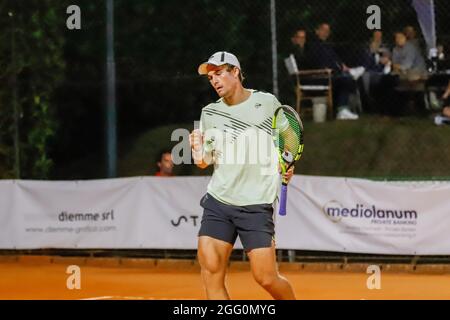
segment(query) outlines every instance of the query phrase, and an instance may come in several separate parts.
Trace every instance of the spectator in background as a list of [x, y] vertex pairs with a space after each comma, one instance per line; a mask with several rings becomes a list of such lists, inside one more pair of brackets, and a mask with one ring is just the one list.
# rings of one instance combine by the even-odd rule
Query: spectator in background
[[403, 30], [403, 32], [406, 37], [407, 41], [415, 46], [421, 51], [420, 46], [419, 40], [417, 37], [417, 33], [414, 27], [410, 25], [407, 25]]
[[157, 162], [158, 172], [156, 172], [155, 176], [164, 177], [170, 177], [174, 176], [173, 172], [173, 168], [174, 166], [172, 158], [171, 151], [167, 149], [163, 149], [158, 155]]
[[435, 124], [437, 125], [441, 125], [445, 124], [450, 125], [450, 80], [447, 87], [447, 88], [442, 97], [443, 101], [444, 99], [443, 107], [444, 105], [441, 115], [437, 115], [435, 118]]
[[313, 56], [313, 62], [317, 68], [326, 68], [331, 69], [336, 72], [344, 72], [350, 69], [345, 65], [337, 54], [332, 46], [328, 41], [331, 31], [330, 25], [326, 23], [322, 23], [318, 25], [315, 31], [316, 37], [312, 44], [311, 52]]
[[369, 48], [370, 53], [374, 55], [379, 54], [381, 49], [385, 47], [383, 41], [383, 34], [381, 30], [375, 30], [372, 35], [372, 38], [370, 39]]
[[365, 66], [367, 71], [381, 72], [385, 74], [389, 73], [391, 71], [388, 67], [390, 64], [390, 51], [387, 45], [383, 41], [383, 34], [381, 30], [377, 30], [373, 32], [373, 33], [371, 38], [369, 42], [368, 53], [369, 58]]
[[377, 100], [375, 96], [375, 92], [379, 92], [378, 87], [385, 76], [391, 72], [391, 59], [390, 61], [391, 54], [389, 48], [383, 41], [383, 34], [381, 30], [374, 31], [365, 51], [364, 65], [366, 70], [362, 77], [363, 90], [362, 97], [365, 106], [365, 110], [370, 112], [379, 111]]
[[[389, 47], [383, 40], [383, 34], [381, 30], [377, 30], [373, 32], [371, 41], [369, 47], [370, 51], [374, 57], [374, 61], [376, 66], [379, 71], [383, 71], [387, 63], [391, 53]], [[389, 73], [385, 71], [384, 73]]]
[[359, 116], [351, 111], [349, 105], [349, 96], [357, 91], [356, 81], [364, 72], [364, 68], [349, 68], [340, 58], [332, 46], [328, 41], [331, 31], [329, 24], [325, 23], [320, 23], [316, 29], [316, 38], [311, 45], [310, 49], [312, 60], [312, 64], [314, 68], [323, 69], [330, 69], [334, 71], [333, 78], [333, 90], [335, 97], [337, 108], [337, 114], [336, 118], [342, 120], [355, 120], [359, 118]]
[[402, 32], [396, 32], [395, 35], [395, 41], [396, 45], [393, 51], [392, 59], [393, 69], [394, 72], [400, 75], [419, 76], [423, 75], [426, 71], [426, 66], [425, 61], [420, 51], [417, 46], [412, 43], [408, 41], [406, 35]]
[[[395, 32], [395, 46], [393, 50], [391, 60], [387, 56], [380, 60], [381, 64], [385, 65], [384, 72], [376, 85], [372, 87], [372, 92], [375, 99], [375, 107], [383, 114], [394, 116], [399, 116], [404, 114], [408, 99], [408, 92], [403, 90], [397, 90], [400, 84], [402, 79], [410, 81], [422, 79], [426, 72], [426, 66], [425, 61], [418, 47], [411, 42], [407, 41], [406, 35], [402, 32]], [[390, 68], [392, 71], [388, 72]]]
[[293, 46], [292, 50], [296, 60], [297, 65], [299, 69], [309, 69], [311, 64], [309, 50], [307, 43], [307, 35], [306, 30], [302, 28], [298, 28], [294, 33], [292, 37], [291, 36], [291, 41]]
[[437, 45], [437, 52], [438, 60], [440, 61], [444, 61], [445, 59], [445, 53], [444, 46], [442, 45]]

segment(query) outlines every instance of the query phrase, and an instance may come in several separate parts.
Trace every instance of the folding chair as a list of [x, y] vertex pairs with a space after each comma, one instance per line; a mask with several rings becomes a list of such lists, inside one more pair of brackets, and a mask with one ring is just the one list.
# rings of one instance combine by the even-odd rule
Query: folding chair
[[[295, 85], [296, 101], [296, 109], [298, 113], [300, 113], [303, 100], [310, 100], [319, 97], [325, 97], [327, 102], [327, 114], [333, 116], [332, 80], [332, 69], [326, 69], [304, 70], [299, 70], [294, 55], [290, 54], [288, 58], [284, 59], [285, 65], [290, 75], [295, 77], [296, 81]], [[315, 84], [313, 83], [325, 83], [323, 84]]]

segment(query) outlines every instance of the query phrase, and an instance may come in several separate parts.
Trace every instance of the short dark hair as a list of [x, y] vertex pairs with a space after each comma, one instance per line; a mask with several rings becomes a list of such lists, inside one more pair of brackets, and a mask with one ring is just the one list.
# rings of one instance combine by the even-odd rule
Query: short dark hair
[[157, 157], [155, 163], [161, 162], [162, 158], [164, 154], [171, 154], [171, 150], [167, 148], [164, 148], [162, 149], [158, 152]]
[[315, 29], [316, 30], [320, 29], [323, 25], [327, 25], [329, 26], [331, 25], [327, 22], [322, 22], [318, 23]]
[[299, 31], [303, 31], [303, 32], [307, 33], [307, 31], [305, 27], [298, 27], [294, 29], [292, 33], [292, 36], [295, 36]]
[[[239, 72], [239, 79], [242, 84], [245, 78], [241, 69], [238, 68]], [[233, 69], [238, 67], [235, 66], [230, 64], [226, 64], [226, 70], [229, 72], [233, 70]]]

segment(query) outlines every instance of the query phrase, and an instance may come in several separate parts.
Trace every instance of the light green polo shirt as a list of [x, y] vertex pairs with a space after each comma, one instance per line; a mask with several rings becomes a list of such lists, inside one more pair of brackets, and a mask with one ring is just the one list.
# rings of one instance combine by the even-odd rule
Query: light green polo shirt
[[275, 201], [281, 181], [278, 169], [277, 151], [274, 146], [271, 133], [272, 118], [276, 109], [281, 104], [272, 94], [251, 90], [251, 95], [247, 100], [237, 105], [229, 106], [221, 99], [204, 107], [201, 114], [200, 129], [204, 136], [204, 148], [207, 156], [212, 156], [214, 167], [214, 172], [207, 189], [212, 196], [223, 203], [239, 206], [258, 204], [270, 204]]

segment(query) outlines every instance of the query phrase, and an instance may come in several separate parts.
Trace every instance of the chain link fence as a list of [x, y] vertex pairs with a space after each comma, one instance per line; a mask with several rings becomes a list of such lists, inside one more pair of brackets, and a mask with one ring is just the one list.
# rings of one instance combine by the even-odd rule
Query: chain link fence
[[[379, 6], [383, 44], [391, 50], [395, 46], [394, 33], [411, 25], [416, 31], [421, 54], [427, 58], [426, 44], [411, 0], [312, 1], [300, 0], [223, 1], [195, 0], [182, 4], [174, 0], [131, 1], [115, 0], [114, 38], [117, 90], [119, 153], [119, 176], [153, 174], [154, 160], [159, 148], [171, 146], [170, 133], [176, 127], [193, 128], [193, 121], [199, 119], [201, 108], [217, 98], [207, 81], [197, 75], [197, 66], [215, 52], [224, 50], [235, 53], [239, 57], [246, 78], [244, 86], [275, 93], [284, 104], [296, 105], [295, 80], [286, 69], [284, 59], [296, 50], [293, 46], [293, 36], [300, 28], [306, 32], [306, 44], [315, 42], [317, 26], [326, 22], [331, 30], [327, 41], [342, 63], [349, 67], [368, 66], [368, 53], [373, 30], [368, 29], [367, 22], [372, 15], [366, 11], [371, 4]], [[359, 120], [337, 120], [339, 86], [334, 87], [334, 113], [325, 123], [315, 123], [311, 113], [306, 112], [312, 101], [302, 102], [302, 113], [306, 129], [304, 157], [296, 170], [300, 174], [366, 177], [388, 179], [447, 179], [450, 175], [450, 126], [436, 126], [433, 117], [441, 112], [442, 102], [440, 98], [448, 80], [448, 74], [441, 72], [441, 78], [433, 77], [434, 84], [423, 81], [419, 87], [403, 87], [397, 82], [387, 82], [377, 90], [366, 92], [362, 78], [354, 83], [357, 92], [348, 103], [351, 111], [359, 114]], [[56, 123], [53, 137], [44, 146], [53, 162], [50, 179], [101, 178], [105, 176], [105, 79], [106, 53], [105, 34], [106, 26], [105, 1], [76, 1], [81, 11], [81, 30], [68, 30], [65, 25], [69, 1], [22, 2], [7, 1], [0, 7], [5, 40], [2, 45], [3, 65], [11, 64], [10, 34], [11, 22], [7, 17], [11, 6], [22, 12], [21, 20], [16, 21], [17, 57], [22, 44], [32, 47], [35, 40], [42, 48], [42, 61], [46, 61], [45, 48], [60, 48], [63, 76], [50, 91], [52, 116]], [[0, 111], [8, 116], [2, 120], [2, 136], [0, 152], [0, 168], [11, 173], [14, 162], [12, 102], [11, 73], [1, 79], [4, 85], [0, 94], [2, 106]], [[450, 2], [443, 0], [435, 0], [437, 42], [449, 58], [450, 40]], [[28, 124], [33, 118], [32, 107], [22, 108], [22, 118], [19, 123], [23, 153], [29, 143], [29, 136], [25, 136]], [[23, 36], [35, 32], [36, 26], [24, 23], [42, 15], [42, 38], [30, 40]], [[28, 76], [35, 66], [16, 71], [17, 81], [33, 87], [33, 78]], [[177, 174], [210, 174], [187, 165], [176, 168]], [[32, 170], [22, 170], [22, 178], [34, 178]], [[19, 96], [27, 96], [32, 90], [22, 85]], [[434, 89], [431, 101], [426, 94], [427, 83]], [[45, 69], [39, 69], [41, 73], [52, 72], [51, 62]], [[58, 18], [53, 20], [45, 17], [50, 10]], [[442, 62], [442, 70], [446, 69], [446, 57]], [[51, 25], [53, 34], [44, 33]]]

